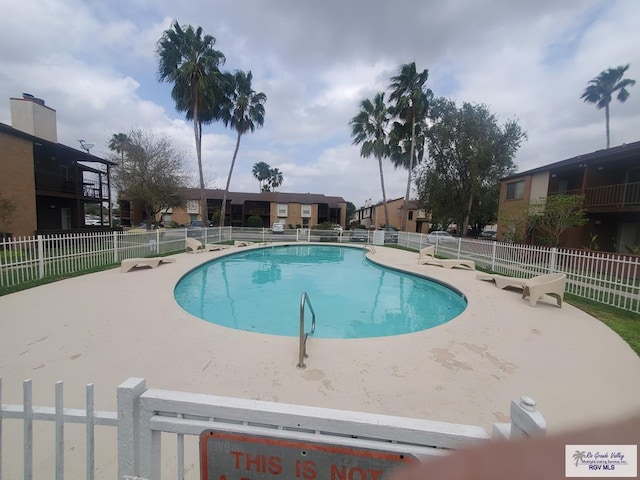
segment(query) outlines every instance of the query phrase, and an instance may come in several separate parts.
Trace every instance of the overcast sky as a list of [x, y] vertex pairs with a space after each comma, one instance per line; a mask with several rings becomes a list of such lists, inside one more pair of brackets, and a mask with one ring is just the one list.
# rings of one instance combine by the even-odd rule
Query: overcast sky
[[[283, 192], [309, 192], [340, 196], [360, 207], [368, 197], [377, 202], [382, 198], [376, 160], [359, 156], [359, 147], [351, 144], [349, 122], [358, 112], [360, 101], [385, 89], [402, 64], [415, 61], [418, 69], [429, 69], [428, 85], [437, 96], [486, 105], [502, 122], [515, 117], [529, 136], [515, 158], [520, 171], [606, 147], [604, 112], [579, 99], [588, 82], [606, 68], [631, 63], [626, 77], [640, 80], [640, 3], [636, 0], [447, 0], [228, 0], [86, 0], [1, 0], [0, 5], [0, 122], [10, 124], [9, 98], [31, 93], [57, 111], [58, 142], [77, 148], [79, 138], [95, 144], [92, 154], [107, 155], [110, 136], [135, 127], [168, 135], [186, 154], [193, 172], [197, 171], [192, 127], [175, 108], [170, 96], [170, 85], [157, 83], [156, 42], [174, 20], [199, 27], [217, 39], [215, 47], [226, 55], [225, 70], [252, 70], [254, 90], [267, 94], [265, 125], [254, 133], [243, 136], [231, 184], [231, 191], [258, 191], [258, 182], [250, 175], [253, 164], [263, 160], [284, 173]], [[203, 143], [203, 162], [215, 188], [224, 188], [235, 143], [235, 132], [216, 125], [206, 127]], [[630, 89], [631, 97], [623, 104], [615, 100], [611, 106], [611, 146], [640, 140], [640, 83]], [[394, 170], [388, 161], [384, 166], [388, 199], [404, 196], [407, 172]]]

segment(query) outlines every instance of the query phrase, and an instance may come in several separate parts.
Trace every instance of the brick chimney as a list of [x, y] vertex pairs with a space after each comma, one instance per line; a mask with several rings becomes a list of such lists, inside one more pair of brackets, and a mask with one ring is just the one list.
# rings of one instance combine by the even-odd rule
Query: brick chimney
[[11, 119], [13, 128], [17, 129], [43, 139], [57, 143], [57, 134], [56, 111], [45, 105], [45, 101], [32, 95], [27, 93], [23, 93], [21, 98], [10, 98], [11, 110]]

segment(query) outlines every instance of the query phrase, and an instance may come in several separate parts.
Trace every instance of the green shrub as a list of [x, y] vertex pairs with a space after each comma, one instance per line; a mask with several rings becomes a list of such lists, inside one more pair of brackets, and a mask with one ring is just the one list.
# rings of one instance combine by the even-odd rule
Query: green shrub
[[263, 227], [263, 222], [261, 217], [257, 215], [253, 215], [249, 217], [248, 216], [247, 223], [246, 221], [248, 227], [259, 228]]

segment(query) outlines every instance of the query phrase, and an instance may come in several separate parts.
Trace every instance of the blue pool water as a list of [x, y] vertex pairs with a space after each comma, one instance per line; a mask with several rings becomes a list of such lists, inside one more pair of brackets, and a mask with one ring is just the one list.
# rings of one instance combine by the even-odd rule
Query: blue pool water
[[[191, 314], [207, 321], [232, 328], [254, 332], [296, 337], [299, 333], [299, 313], [301, 294], [306, 291], [316, 314], [316, 329], [314, 337], [329, 338], [348, 338], [379, 337], [417, 332], [445, 323], [460, 314], [466, 307], [466, 301], [460, 293], [439, 283], [379, 266], [367, 260], [361, 248], [315, 245], [290, 245], [248, 250], [209, 262], [191, 271], [180, 280], [175, 289], [175, 299], [181, 307]], [[308, 331], [312, 316], [307, 308], [305, 315]]]

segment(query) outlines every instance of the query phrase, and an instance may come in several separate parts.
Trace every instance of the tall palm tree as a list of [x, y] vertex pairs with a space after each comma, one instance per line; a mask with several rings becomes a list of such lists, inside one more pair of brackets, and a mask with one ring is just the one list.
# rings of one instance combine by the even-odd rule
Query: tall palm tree
[[262, 127], [264, 122], [266, 95], [261, 92], [255, 92], [251, 87], [252, 77], [252, 72], [235, 71], [235, 74], [227, 74], [229, 87], [226, 99], [221, 108], [220, 117], [225, 126], [230, 126], [236, 130], [237, 136], [236, 144], [227, 180], [221, 208], [220, 225], [224, 226], [225, 220], [226, 200], [228, 195], [231, 178], [238, 152], [242, 135], [248, 132], [254, 132], [256, 128]]
[[275, 192], [277, 187], [281, 186], [283, 182], [283, 175], [281, 171], [277, 168], [273, 168], [270, 172], [270, 176], [268, 180], [271, 187], [273, 192]]
[[129, 137], [124, 133], [116, 133], [118, 134], [113, 134], [109, 142], [108, 147], [110, 150], [115, 152], [121, 156], [119, 172], [120, 175], [124, 174], [125, 168], [125, 155], [126, 151], [130, 144]]
[[596, 104], [597, 109], [605, 108], [606, 134], [606, 148], [610, 148], [609, 105], [615, 92], [618, 92], [617, 99], [621, 102], [625, 102], [629, 96], [627, 88], [635, 84], [635, 80], [622, 78], [630, 65], [620, 66], [603, 71], [596, 77], [588, 82], [589, 84], [581, 96], [584, 102]]
[[415, 62], [400, 66], [399, 74], [391, 78], [392, 82], [389, 87], [392, 91], [389, 97], [390, 102], [395, 102], [391, 112], [398, 117], [404, 125], [409, 127], [408, 135], [410, 140], [408, 155], [408, 163], [406, 167], [408, 171], [406, 190], [405, 196], [403, 201], [402, 230], [406, 230], [406, 207], [410, 197], [411, 183], [418, 137], [418, 125], [426, 120], [429, 102], [433, 95], [430, 89], [425, 89], [425, 84], [428, 78], [428, 70], [426, 69], [421, 72], [417, 72]]
[[174, 83], [171, 94], [178, 111], [186, 112], [186, 118], [193, 121], [194, 134], [199, 173], [201, 212], [202, 225], [207, 225], [208, 216], [202, 160], [202, 124], [211, 122], [219, 116], [218, 107], [222, 98], [219, 93], [223, 76], [219, 69], [225, 60], [224, 54], [213, 48], [216, 40], [212, 35], [204, 35], [201, 27], [194, 28], [190, 25], [182, 27], [175, 20], [172, 29], [164, 30], [157, 47], [159, 81]]
[[265, 162], [257, 162], [253, 167], [252, 172], [253, 175], [259, 182], [260, 187], [259, 191], [262, 191], [263, 187], [263, 181], [268, 180], [271, 175], [271, 167]]
[[373, 102], [367, 98], [360, 103], [361, 111], [352, 119], [350, 123], [354, 145], [361, 144], [361, 156], [367, 158], [373, 155], [378, 161], [382, 192], [385, 217], [385, 224], [388, 229], [389, 223], [389, 219], [382, 163], [382, 159], [389, 155], [389, 149], [387, 136], [388, 134], [387, 130], [390, 122], [390, 114], [389, 109], [385, 104], [384, 97], [384, 93], [381, 92], [375, 95]]

